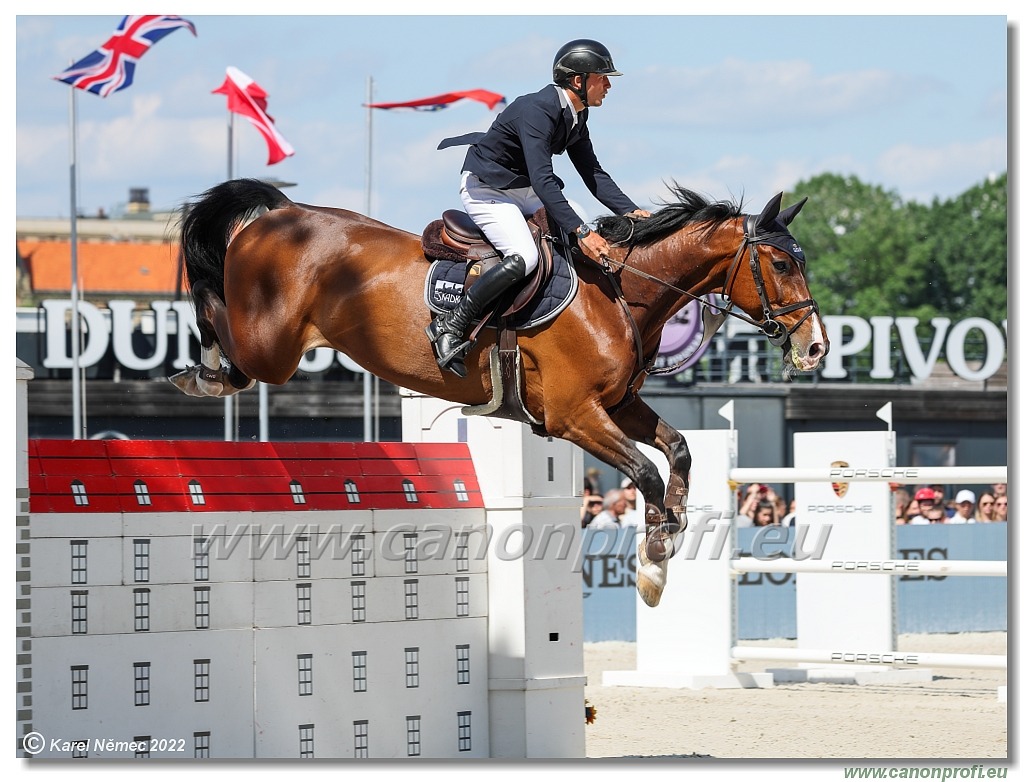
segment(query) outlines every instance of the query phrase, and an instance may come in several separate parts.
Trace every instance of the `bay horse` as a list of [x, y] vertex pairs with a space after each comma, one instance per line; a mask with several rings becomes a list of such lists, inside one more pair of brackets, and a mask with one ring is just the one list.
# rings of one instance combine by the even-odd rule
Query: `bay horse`
[[[689, 300], [718, 292], [730, 302], [728, 312], [758, 326], [783, 352], [785, 372], [814, 370], [828, 350], [828, 338], [805, 279], [803, 254], [787, 227], [805, 202], [781, 210], [781, 192], [757, 215], [745, 215], [738, 204], [710, 201], [680, 186], [672, 187], [677, 203], [668, 203], [645, 220], [604, 216], [596, 226], [614, 248], [600, 265], [587, 259], [576, 264], [580, 281], [574, 301], [553, 321], [520, 332], [524, 405], [538, 434], [566, 439], [632, 479], [646, 501], [645, 533], [638, 546], [637, 590], [649, 606], [660, 601], [677, 535], [685, 528], [691, 454], [683, 437], [640, 398], [638, 391], [652, 369], [665, 323]], [[180, 246], [200, 336], [202, 363], [170, 378], [183, 392], [198, 396], [226, 396], [252, 386], [256, 380], [278, 385], [290, 380], [305, 352], [324, 346], [343, 352], [372, 374], [395, 385], [457, 403], [480, 406], [492, 399], [488, 356], [496, 336], [486, 329], [466, 360], [467, 378], [440, 370], [424, 331], [432, 316], [422, 297], [428, 264], [420, 237], [351, 211], [295, 203], [273, 186], [251, 178], [217, 184], [187, 205], [182, 221]], [[655, 465], [637, 448], [637, 441], [662, 451], [671, 469], [667, 487]]]

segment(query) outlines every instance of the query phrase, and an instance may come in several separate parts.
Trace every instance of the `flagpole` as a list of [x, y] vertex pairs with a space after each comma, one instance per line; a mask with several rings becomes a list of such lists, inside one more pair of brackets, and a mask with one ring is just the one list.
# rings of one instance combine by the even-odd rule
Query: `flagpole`
[[[373, 136], [372, 119], [373, 109], [369, 107], [373, 102], [373, 80], [371, 75], [367, 77], [367, 108], [366, 131], [367, 144], [366, 149], [366, 170], [365, 213], [367, 217], [371, 216], [372, 206], [372, 140]], [[373, 441], [372, 422], [372, 385], [371, 374], [364, 369], [363, 386], [364, 397], [363, 402], [363, 429], [365, 441]]]
[[[226, 395], [224, 399], [224, 441], [235, 441], [234, 430], [234, 417], [235, 401], [233, 395]], [[227, 154], [227, 178], [230, 182], [234, 177], [234, 146], [233, 142], [234, 114], [228, 109], [228, 118], [227, 141], [228, 145]]]
[[76, 91], [73, 87], [70, 91], [69, 108], [70, 134], [70, 222], [71, 284], [70, 288], [71, 302], [71, 332], [73, 417], [72, 430], [72, 439], [82, 439], [81, 383], [80, 368], [80, 330], [78, 280], [77, 204], [77, 179], [76, 175], [77, 155], [77, 108]]

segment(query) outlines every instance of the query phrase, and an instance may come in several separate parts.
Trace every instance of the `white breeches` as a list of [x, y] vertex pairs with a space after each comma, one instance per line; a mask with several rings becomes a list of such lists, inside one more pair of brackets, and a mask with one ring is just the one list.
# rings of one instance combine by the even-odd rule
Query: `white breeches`
[[460, 194], [465, 210], [503, 257], [518, 253], [525, 261], [527, 274], [532, 273], [538, 264], [538, 250], [526, 222], [526, 217], [535, 213], [543, 204], [531, 187], [500, 190], [483, 185], [474, 173], [463, 172]]

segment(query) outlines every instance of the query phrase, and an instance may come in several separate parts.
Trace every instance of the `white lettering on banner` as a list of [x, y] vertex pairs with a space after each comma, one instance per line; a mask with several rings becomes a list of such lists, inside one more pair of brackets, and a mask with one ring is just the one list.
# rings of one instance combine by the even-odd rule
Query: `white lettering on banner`
[[918, 468], [831, 468], [829, 474], [831, 480], [841, 478], [849, 479], [854, 478], [881, 478], [904, 479], [916, 479], [920, 473]]
[[831, 563], [832, 572], [902, 572], [915, 573], [920, 571], [920, 563], [915, 561], [906, 561], [885, 560], [881, 561], [835, 561]]
[[818, 505], [810, 504], [806, 507], [809, 513], [829, 513], [848, 514], [873, 513], [873, 506], [869, 505], [858, 506], [854, 505]]
[[[951, 369], [959, 376], [967, 380], [984, 380], [991, 376], [999, 369], [1005, 349], [1005, 343], [999, 329], [991, 321], [974, 317], [958, 322], [950, 331], [946, 347], [946, 358]], [[977, 370], [972, 370], [965, 361], [964, 348], [966, 334], [973, 329], [979, 330], [984, 336], [986, 343], [986, 358], [984, 364]]]
[[[868, 320], [855, 316], [824, 316], [825, 325], [832, 341], [821, 372], [823, 379], [842, 379], [849, 376], [843, 361], [870, 348], [872, 363], [869, 377], [882, 380], [894, 378], [893, 336], [894, 326], [908, 368], [917, 382], [929, 377], [943, 353], [950, 368], [957, 376], [970, 381], [983, 381], [997, 372], [1005, 359], [1007, 321], [997, 324], [982, 318], [967, 318], [955, 324], [947, 317], [935, 317], [929, 322], [934, 334], [926, 357], [916, 333], [919, 319], [912, 317], [875, 316]], [[124, 366], [138, 371], [160, 366], [167, 358], [168, 336], [173, 328], [177, 336], [173, 368], [182, 369], [198, 362], [189, 353], [189, 335], [199, 337], [190, 301], [152, 301], [149, 310], [135, 310], [135, 302], [114, 300], [109, 303], [109, 311], [105, 311], [88, 302], [79, 302], [84, 347], [79, 358], [80, 367], [93, 366], [102, 359], [113, 341], [114, 358]], [[45, 313], [46, 349], [42, 362], [43, 368], [60, 369], [72, 367], [67, 334], [71, 304], [69, 300], [44, 300], [41, 305]], [[326, 348], [319, 348], [301, 359], [300, 370], [313, 374], [328, 370], [336, 361], [349, 370], [359, 373], [365, 371], [345, 354]], [[976, 369], [966, 358], [965, 341], [971, 332], [978, 332], [985, 344], [985, 358]], [[148, 356], [136, 355], [132, 337], [140, 322], [147, 325], [143, 331], [154, 338], [153, 353]]]
[[899, 653], [895, 652], [885, 653], [875, 653], [843, 652], [838, 651], [830, 653], [830, 659], [835, 662], [856, 663], [892, 664], [919, 665], [919, 655], [912, 653]]
[[[849, 375], [843, 364], [845, 358], [857, 355], [870, 346], [872, 347], [872, 365], [870, 376], [876, 379], [890, 379], [894, 377], [891, 348], [893, 324], [896, 329], [907, 365], [916, 380], [924, 380], [930, 376], [943, 350], [951, 370], [963, 379], [981, 381], [991, 377], [1003, 363], [1006, 348], [1004, 320], [1002, 331], [993, 322], [980, 318], [968, 318], [951, 327], [950, 318], [940, 317], [932, 318], [930, 324], [933, 330], [933, 337], [927, 358], [923, 352], [917, 334], [919, 319], [912, 317], [898, 317], [880, 316], [871, 318], [870, 323], [857, 316], [823, 316], [831, 341], [830, 352], [825, 358], [821, 376], [830, 379], [843, 379]], [[980, 331], [985, 341], [985, 359], [980, 369], [971, 369], [965, 358], [965, 345], [967, 334], [974, 329]]]

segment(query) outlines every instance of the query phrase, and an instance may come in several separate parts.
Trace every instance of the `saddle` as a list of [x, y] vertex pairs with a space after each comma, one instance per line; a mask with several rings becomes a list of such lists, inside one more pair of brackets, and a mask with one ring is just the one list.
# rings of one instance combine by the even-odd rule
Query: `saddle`
[[[522, 363], [516, 335], [516, 321], [532, 314], [537, 304], [551, 288], [555, 267], [554, 237], [550, 235], [546, 213], [543, 208], [526, 220], [539, 252], [538, 269], [523, 282], [510, 303], [507, 297], [499, 300], [492, 312], [486, 313], [472, 329], [469, 337], [472, 341], [489, 322], [496, 321], [498, 336], [489, 356], [492, 400], [488, 403], [463, 408], [463, 414], [499, 417], [526, 423], [539, 433], [545, 432], [543, 423], [530, 414], [523, 401]], [[501, 262], [501, 255], [489, 242], [469, 215], [460, 210], [448, 210], [424, 229], [422, 239], [423, 253], [437, 265], [447, 262], [466, 268], [460, 291], [464, 294], [486, 269]], [[567, 290], [548, 317], [554, 317], [571, 301], [576, 289], [576, 278], [570, 264], [565, 264], [568, 270]], [[463, 274], [453, 267], [451, 271], [459, 278]], [[554, 283], [564, 283], [564, 278], [555, 278]], [[449, 285], [459, 288], [459, 282], [454, 280]]]
[[[469, 215], [463, 211], [452, 209], [444, 211], [441, 218], [430, 223], [423, 232], [422, 243], [425, 255], [429, 258], [467, 263], [463, 292], [467, 291], [481, 274], [501, 261], [501, 255], [487, 239]], [[539, 263], [534, 273], [527, 278], [510, 304], [499, 314], [503, 317], [507, 317], [525, 308], [551, 279], [554, 266], [552, 246], [552, 238], [549, 233], [546, 211], [542, 208], [526, 221], [539, 251]], [[490, 313], [481, 320], [485, 322], [490, 318]]]

